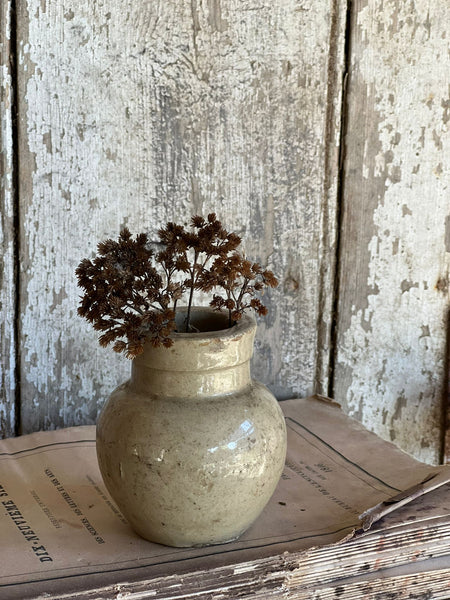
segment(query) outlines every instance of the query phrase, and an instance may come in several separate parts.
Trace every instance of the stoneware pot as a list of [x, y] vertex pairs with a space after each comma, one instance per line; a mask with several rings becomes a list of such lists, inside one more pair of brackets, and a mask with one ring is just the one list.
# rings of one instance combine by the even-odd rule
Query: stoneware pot
[[100, 469], [107, 489], [134, 530], [143, 537], [151, 541], [177, 547], [200, 546], [227, 542], [236, 539], [254, 522], [272, 495], [281, 475], [286, 455], [286, 432], [284, 419], [279, 404], [267, 388], [251, 379], [250, 367], [256, 324], [251, 316], [245, 316], [232, 328], [227, 329], [227, 315], [202, 308], [193, 310], [192, 322], [200, 333], [175, 333], [172, 348], [146, 346], [144, 352], [132, 361], [131, 379], [116, 389], [105, 404], [97, 425], [97, 451]]

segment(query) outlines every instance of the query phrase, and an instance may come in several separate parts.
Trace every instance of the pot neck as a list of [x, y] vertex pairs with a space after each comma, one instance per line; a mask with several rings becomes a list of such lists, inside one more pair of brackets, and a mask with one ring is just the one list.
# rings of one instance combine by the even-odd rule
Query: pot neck
[[132, 364], [131, 383], [133, 390], [139, 393], [170, 397], [199, 398], [230, 394], [246, 388], [251, 383], [250, 364], [248, 360], [247, 362], [227, 368], [199, 371], [181, 371], [154, 369], [148, 366]]
[[197, 397], [227, 394], [243, 389], [251, 383], [250, 370], [250, 360], [253, 353], [253, 344], [256, 328], [255, 320], [245, 315], [234, 327], [217, 331], [189, 334], [173, 334], [173, 345], [169, 348], [160, 347], [154, 348], [149, 344], [144, 347], [144, 352], [132, 361], [131, 385], [137, 392], [180, 397]]

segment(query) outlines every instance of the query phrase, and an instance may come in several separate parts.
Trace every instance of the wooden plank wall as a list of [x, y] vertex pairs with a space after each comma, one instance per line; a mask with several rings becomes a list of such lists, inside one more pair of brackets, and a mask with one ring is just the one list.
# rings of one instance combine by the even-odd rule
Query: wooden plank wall
[[425, 461], [438, 461], [442, 444], [445, 383], [448, 371], [447, 351], [450, 250], [449, 137], [450, 99], [449, 38], [450, 6], [448, 2], [402, 2], [395, 0], [371, 0], [354, 2], [352, 13], [347, 106], [341, 237], [337, 351], [334, 392], [348, 411], [377, 432]]
[[247, 254], [272, 267], [283, 283], [270, 298], [270, 314], [260, 326], [253, 372], [281, 397], [310, 394], [320, 381], [325, 392], [327, 385], [334, 254], [340, 99], [345, 15], [332, 0], [322, 0], [313, 7], [294, 0], [272, 3], [249, 0], [170, 2], [103, 1], [81, 0], [75, 4], [29, 0], [18, 4], [20, 152], [20, 280], [21, 432], [94, 422], [107, 394], [129, 374], [129, 362], [97, 346], [95, 333], [75, 315], [79, 295], [73, 271], [82, 257], [92, 255], [98, 240], [116, 235], [124, 224], [134, 232], [146, 229], [152, 236], [166, 220], [188, 220], [191, 214], [215, 211], [227, 226], [245, 237]]
[[[444, 3], [422, 5], [391, 0], [348, 3], [344, 0], [262, 2], [254, 0], [127, 1], [80, 0], [74, 5], [62, 1], [26, 0], [17, 4], [17, 100], [18, 190], [2, 188], [2, 199], [18, 217], [20, 287], [6, 306], [10, 333], [2, 331], [2, 358], [10, 355], [15, 309], [19, 311], [20, 403], [0, 397], [5, 422], [14, 423], [14, 406], [20, 416], [18, 433], [94, 422], [110, 389], [128, 376], [129, 362], [96, 345], [95, 334], [76, 314], [78, 295], [73, 271], [82, 257], [92, 256], [97, 240], [117, 234], [122, 225], [154, 234], [163, 222], [213, 211], [245, 238], [247, 254], [271, 266], [283, 283], [269, 301], [269, 317], [260, 324], [252, 372], [281, 398], [331, 392], [350, 414], [424, 460], [436, 461], [442, 449], [448, 292], [450, 209], [445, 193], [449, 79], [444, 59], [449, 48], [445, 28], [449, 15]], [[14, 257], [11, 253], [9, 278], [2, 277], [2, 295], [14, 282]], [[13, 250], [11, 220], [1, 243]], [[341, 117], [344, 72], [348, 70], [344, 121]], [[12, 139], [3, 137], [9, 149], [3, 153], [13, 165]], [[1, 362], [10, 381], [14, 365]], [[11, 426], [2, 425], [4, 435], [11, 434]], [[3, 44], [2, 64], [9, 65]]]

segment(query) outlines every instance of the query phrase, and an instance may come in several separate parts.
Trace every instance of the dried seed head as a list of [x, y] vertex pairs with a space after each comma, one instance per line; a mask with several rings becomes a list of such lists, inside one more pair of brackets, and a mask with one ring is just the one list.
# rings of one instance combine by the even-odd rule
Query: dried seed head
[[214, 213], [209, 213], [206, 219], [199, 215], [192, 216], [190, 230], [171, 221], [157, 232], [162, 248], [155, 256], [146, 233], [139, 233], [134, 240], [128, 228], [121, 229], [118, 240], [107, 239], [98, 244], [98, 254], [93, 260], [83, 259], [76, 269], [78, 284], [84, 291], [77, 313], [93, 324], [95, 330], [102, 332], [98, 342], [103, 346], [113, 343], [113, 349], [131, 358], [141, 353], [146, 342], [156, 346], [164, 345], [169, 348], [172, 343], [171, 335], [175, 328], [175, 307], [187, 290], [191, 300], [194, 289], [209, 292], [221, 289], [222, 294], [214, 293], [210, 305], [218, 310], [228, 310], [230, 325], [241, 318], [245, 310], [250, 308], [262, 316], [268, 311], [255, 294], [263, 291], [265, 286], [274, 287], [279, 284], [272, 272], [244, 258], [237, 250], [242, 239], [236, 234], [225, 229]]

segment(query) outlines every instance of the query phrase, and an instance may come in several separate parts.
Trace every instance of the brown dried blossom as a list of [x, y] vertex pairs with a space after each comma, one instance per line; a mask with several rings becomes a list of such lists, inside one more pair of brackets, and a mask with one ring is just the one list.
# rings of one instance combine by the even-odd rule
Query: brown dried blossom
[[271, 270], [263, 270], [258, 263], [253, 263], [236, 252], [231, 255], [217, 258], [214, 262], [210, 271], [201, 281], [203, 291], [210, 291], [216, 288], [222, 288], [225, 293], [225, 297], [215, 293], [210, 305], [218, 310], [227, 309], [229, 314], [229, 326], [241, 319], [246, 309], [252, 308], [259, 315], [264, 317], [267, 313], [267, 309], [255, 295], [263, 290], [265, 286], [276, 287], [278, 282]]
[[115, 341], [113, 348], [118, 352], [123, 352], [130, 358], [142, 353], [145, 341], [170, 346], [172, 342], [170, 335], [174, 329], [174, 312], [170, 305], [174, 294], [172, 290], [164, 287], [162, 278], [152, 264], [153, 251], [148, 245], [147, 234], [140, 234], [133, 241], [129, 230], [125, 228], [121, 231], [118, 242], [109, 239], [98, 244], [98, 255], [94, 260], [84, 259], [77, 268], [78, 285], [85, 291], [77, 312], [92, 323], [95, 330], [104, 332], [99, 338], [100, 345], [105, 346]]
[[161, 249], [155, 256], [146, 234], [139, 234], [134, 241], [128, 229], [123, 229], [117, 242], [110, 239], [98, 244], [98, 255], [93, 260], [83, 259], [76, 270], [79, 286], [85, 291], [77, 312], [92, 323], [95, 330], [103, 332], [98, 341], [103, 346], [113, 343], [114, 351], [125, 353], [130, 359], [141, 353], [146, 342], [156, 346], [163, 345], [169, 347], [172, 343], [171, 334], [176, 329], [175, 318], [177, 304], [184, 294], [188, 294], [188, 306], [183, 331], [191, 331], [190, 318], [194, 290], [210, 292], [218, 288], [223, 290], [223, 295], [214, 294], [210, 305], [218, 310], [228, 309], [230, 326], [241, 318], [245, 310], [252, 308], [258, 315], [265, 315], [268, 311], [256, 295], [266, 286], [275, 287], [278, 283], [272, 272], [261, 268], [259, 264], [247, 260], [236, 251], [241, 242], [240, 237], [225, 230], [212, 212], [205, 220], [202, 216], [192, 216], [190, 230], [169, 221], [158, 233]]

